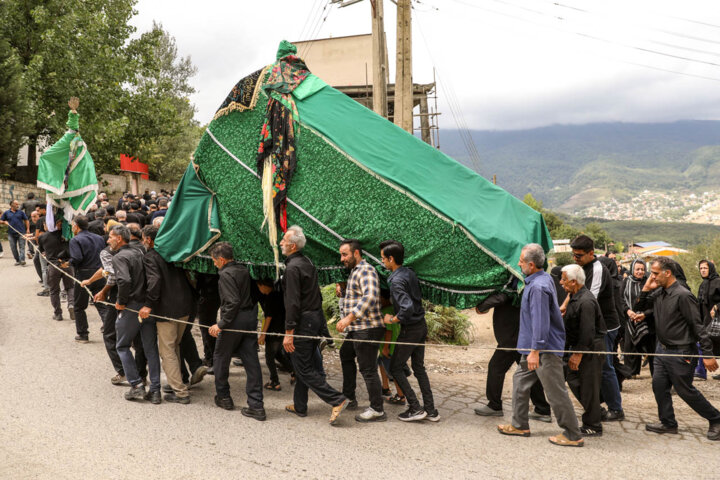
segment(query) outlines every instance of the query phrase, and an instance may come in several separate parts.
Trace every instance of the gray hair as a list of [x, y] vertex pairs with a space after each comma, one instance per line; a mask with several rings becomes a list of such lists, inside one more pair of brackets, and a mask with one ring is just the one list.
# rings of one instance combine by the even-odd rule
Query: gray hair
[[306, 244], [306, 238], [304, 234], [303, 230], [300, 226], [294, 225], [288, 228], [287, 230], [290, 234], [288, 237], [288, 242], [296, 245], [298, 250], [302, 250]]
[[127, 216], [127, 212], [124, 210], [118, 210], [116, 213], [116, 218], [119, 220], [126, 220]]
[[536, 243], [531, 243], [524, 246], [522, 250], [525, 252], [525, 262], [531, 262], [539, 269], [543, 269], [545, 262], [545, 254], [544, 250], [542, 246]]
[[130, 241], [131, 236], [130, 231], [127, 226], [121, 225], [116, 225], [111, 229], [111, 233], [118, 235], [122, 238], [125, 243], [129, 243]]
[[162, 223], [163, 222], [165, 217], [163, 216], [154, 217], [156, 218], [152, 220], [152, 225], [159, 228]]
[[570, 264], [562, 267], [562, 272], [565, 272], [568, 280], [575, 280], [579, 284], [584, 286], [586, 278], [583, 268], [576, 264]]

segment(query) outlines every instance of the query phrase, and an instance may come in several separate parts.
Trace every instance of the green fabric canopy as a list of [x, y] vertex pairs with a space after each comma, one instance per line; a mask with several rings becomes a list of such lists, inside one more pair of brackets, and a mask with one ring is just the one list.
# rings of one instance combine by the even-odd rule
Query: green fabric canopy
[[[523, 279], [517, 264], [522, 246], [532, 242], [541, 244], [547, 252], [552, 244], [541, 214], [469, 169], [311, 75], [292, 92], [299, 116], [299, 131], [296, 135], [297, 168], [288, 190], [287, 223], [303, 226], [308, 240], [305, 252], [318, 268], [322, 283], [345, 280], [347, 274], [339, 263], [338, 245], [342, 238], [357, 238], [364, 247], [365, 257], [385, 276], [380, 260], [379, 243], [390, 238], [404, 243], [406, 254], [405, 264], [417, 272], [425, 298], [434, 303], [466, 308], [476, 305], [492, 292], [505, 289], [514, 276]], [[202, 272], [215, 271], [206, 249], [214, 240], [229, 241], [234, 247], [237, 260], [247, 265], [254, 277], [274, 277], [273, 252], [266, 233], [260, 230], [263, 219], [261, 184], [255, 168], [259, 134], [264, 121], [264, 108], [246, 105], [214, 118], [200, 142], [191, 165], [185, 174], [156, 239], [156, 250], [169, 261], [184, 262], [184, 267]], [[263, 71], [253, 95], [262, 106], [269, 99], [260, 87], [267, 74]]]

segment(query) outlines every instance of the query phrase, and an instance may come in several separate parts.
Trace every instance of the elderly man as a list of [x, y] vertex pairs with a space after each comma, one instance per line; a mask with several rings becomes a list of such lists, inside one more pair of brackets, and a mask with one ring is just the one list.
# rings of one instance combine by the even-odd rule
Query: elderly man
[[[620, 324], [615, 296], [616, 288], [610, 271], [595, 254], [593, 240], [585, 235], [580, 235], [572, 241], [571, 246], [575, 263], [583, 268], [586, 278], [585, 285], [592, 294], [598, 301], [604, 318], [607, 331], [605, 338], [605, 351], [612, 352], [616, 350], [616, 341], [620, 328]], [[603, 421], [619, 421], [625, 418], [618, 379], [614, 366], [614, 354], [607, 354], [602, 366], [601, 395], [608, 407], [607, 411], [603, 411]], [[566, 304], [569, 300], [567, 298], [560, 311], [565, 311]]]
[[351, 348], [349, 354], [341, 352], [341, 361], [343, 373], [343, 393], [347, 396], [351, 390], [354, 396], [356, 371], [355, 358], [367, 389], [371, 405], [362, 413], [356, 416], [357, 422], [375, 422], [388, 420], [383, 406], [382, 387], [377, 368], [378, 349], [379, 341], [384, 338], [385, 328], [380, 311], [379, 286], [379, 278], [376, 270], [362, 258], [362, 250], [359, 241], [350, 239], [342, 241], [339, 250], [342, 264], [351, 271], [345, 292], [341, 312], [343, 317], [336, 325], [337, 332], [347, 332], [346, 340], [369, 340], [373, 342], [346, 342], [350, 344], [346, 351]]
[[305, 336], [316, 337], [321, 335], [325, 319], [322, 310], [322, 300], [318, 280], [317, 270], [310, 260], [302, 253], [306, 240], [303, 230], [298, 226], [290, 226], [279, 244], [285, 257], [286, 270], [282, 280], [286, 313], [285, 318], [285, 331], [287, 335], [283, 341], [284, 348], [290, 355], [297, 379], [294, 391], [293, 404], [286, 407], [286, 410], [304, 418], [307, 414], [308, 389], [310, 389], [324, 401], [333, 407], [329, 421], [331, 425], [335, 425], [341, 413], [347, 406], [348, 400], [344, 395], [333, 388], [327, 383], [322, 366], [322, 358], [318, 352], [319, 340], [307, 338], [293, 338], [295, 334]]
[[546, 350], [563, 351], [565, 344], [565, 333], [563, 321], [557, 302], [554, 283], [550, 275], [543, 270], [545, 255], [543, 248], [537, 244], [528, 244], [522, 250], [518, 264], [526, 277], [521, 306], [519, 339], [517, 346], [522, 356], [513, 378], [513, 412], [512, 423], [498, 426], [499, 434], [528, 437], [530, 433], [528, 421], [530, 388], [539, 380], [542, 384], [559, 426], [564, 429], [563, 433], [549, 438], [550, 443], [562, 446], [582, 447], [584, 444], [572, 404], [567, 391], [563, 369], [562, 353], [542, 351]]
[[254, 334], [240, 333], [230, 330], [256, 331], [258, 322], [257, 306], [251, 295], [251, 279], [247, 268], [234, 260], [233, 247], [225, 241], [215, 245], [210, 253], [219, 273], [218, 287], [221, 302], [220, 317], [219, 321], [209, 329], [209, 334], [217, 338], [214, 354], [214, 367], [216, 392], [215, 401], [216, 405], [227, 410], [234, 410], [234, 403], [230, 395], [230, 387], [228, 381], [230, 360], [236, 351], [242, 360], [246, 375], [246, 391], [248, 406], [241, 409], [243, 415], [261, 421], [267, 420], [264, 407], [262, 387], [262, 374], [257, 351], [257, 338]]
[[11, 251], [16, 262], [16, 266], [24, 266], [26, 263], [25, 258], [25, 242], [23, 235], [30, 234], [30, 229], [29, 220], [26, 214], [21, 210], [18, 202], [14, 199], [10, 204], [10, 209], [5, 211], [0, 218], [0, 223], [8, 225], [8, 240], [10, 244]]
[[[693, 385], [694, 372], [698, 362], [696, 345], [699, 341], [703, 351], [709, 353], [702, 361], [708, 371], [718, 370], [717, 360], [712, 357], [712, 343], [702, 322], [697, 301], [690, 291], [680, 285], [674, 271], [675, 263], [667, 257], [659, 257], [651, 264], [650, 275], [641, 292], [636, 305], [637, 309], [642, 311], [652, 308], [655, 321], [658, 344], [656, 352], [661, 355], [655, 357], [652, 381], [653, 392], [658, 406], [659, 423], [647, 424], [645, 430], [656, 433], [678, 434], [678, 426], [675, 416], [672, 402], [671, 387], [674, 387], [678, 395], [694, 410], [710, 423], [707, 435], [708, 440], [720, 440], [720, 413]], [[666, 354], [675, 356], [661, 356]]]
[[[566, 337], [566, 350], [602, 352], [604, 348], [605, 323], [598, 302], [585, 286], [585, 277], [583, 269], [578, 265], [568, 265], [562, 268], [561, 285], [568, 294], [570, 298], [564, 318]], [[585, 436], [602, 436], [600, 397], [600, 382], [603, 357], [598, 354], [571, 353], [567, 361], [568, 367], [567, 384], [584, 409], [580, 431]]]

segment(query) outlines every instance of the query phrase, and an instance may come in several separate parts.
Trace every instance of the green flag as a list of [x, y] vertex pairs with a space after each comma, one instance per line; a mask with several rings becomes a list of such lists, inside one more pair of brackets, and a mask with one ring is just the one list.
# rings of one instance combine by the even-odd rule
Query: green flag
[[69, 223], [75, 215], [85, 214], [91, 205], [96, 201], [98, 186], [93, 160], [79, 132], [78, 114], [69, 111], [67, 125], [69, 129], [62, 138], [41, 155], [38, 167], [37, 186], [45, 189], [47, 202], [64, 211], [64, 217]]

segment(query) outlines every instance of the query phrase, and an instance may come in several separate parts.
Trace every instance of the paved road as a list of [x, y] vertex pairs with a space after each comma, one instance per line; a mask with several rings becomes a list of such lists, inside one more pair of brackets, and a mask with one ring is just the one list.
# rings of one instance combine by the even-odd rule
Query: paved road
[[[249, 476], [309, 478], [616, 478], [640, 475], [645, 478], [719, 478], [719, 444], [704, 439], [705, 423], [685, 407], [678, 408], [682, 436], [662, 437], [643, 432], [644, 421], [655, 421], [647, 379], [630, 384], [627, 421], [606, 426], [605, 437], [588, 440], [585, 449], [565, 449], [548, 444], [547, 437], [559, 432], [556, 425], [532, 423], [533, 436], [526, 439], [504, 437], [494, 432], [498, 419], [477, 418], [471, 411], [483, 394], [483, 367], [475, 367], [472, 373], [430, 373], [442, 419], [439, 423], [402, 424], [393, 417], [403, 408], [388, 405], [391, 420], [384, 424], [360, 425], [346, 412], [337, 428], [326, 425], [330, 408], [312, 396], [308, 418], [301, 419], [282, 411], [292, 398], [287, 376], [281, 377], [283, 391], [266, 394], [267, 421], [263, 423], [243, 417], [238, 410], [229, 413], [214, 406], [212, 376], [192, 390], [192, 405], [133, 403], [121, 399], [125, 389], [110, 385], [111, 368], [101, 341], [96, 311], [90, 314], [91, 344], [75, 344], [74, 323], [52, 321], [48, 298], [36, 297], [37, 278], [32, 267], [14, 267], [5, 243], [5, 258], [0, 259], [0, 374], [4, 395], [0, 405], [0, 478], [14, 479], [151, 478], [244, 478]], [[236, 405], [244, 404], [244, 372], [233, 366], [230, 378]], [[332, 385], [340, 385], [336, 352], [326, 358]], [[467, 358], [473, 351], [458, 352]]]

